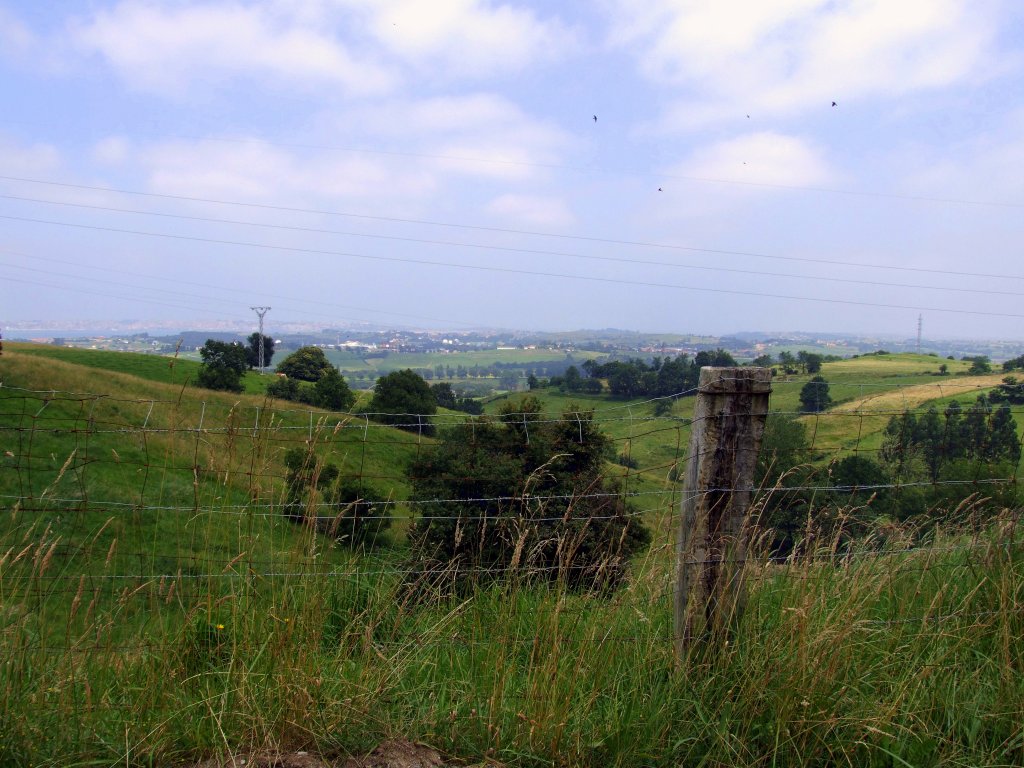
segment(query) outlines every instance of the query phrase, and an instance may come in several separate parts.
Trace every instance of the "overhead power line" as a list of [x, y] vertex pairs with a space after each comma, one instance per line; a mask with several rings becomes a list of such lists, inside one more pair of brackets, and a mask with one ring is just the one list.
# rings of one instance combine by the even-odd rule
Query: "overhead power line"
[[662, 261], [513, 247], [347, 231], [250, 221], [142, 210], [0, 194], [0, 199], [9, 199], [27, 202], [120, 213], [178, 219], [187, 221], [255, 227], [276, 230], [374, 239], [535, 255], [565, 257], [586, 260], [733, 274], [806, 280], [877, 287], [892, 287], [987, 295], [999, 295], [1024, 297], [1024, 292], [901, 283], [860, 279], [764, 271], [716, 266], [696, 265]]
[[507, 234], [614, 245], [765, 259], [827, 265], [944, 275], [1012, 280], [1024, 280], [1024, 275], [1014, 275], [973, 272], [813, 258], [724, 249], [717, 249], [661, 243], [528, 230], [366, 214], [318, 209], [157, 193], [12, 176], [0, 175], [1, 180], [152, 198], [235, 206], [255, 209], [351, 218], [365, 220], [418, 225]]
[[413, 264], [417, 265], [551, 278], [721, 294], [870, 307], [1024, 319], [1024, 314], [996, 312], [943, 307], [908, 305], [749, 291], [734, 289], [692, 286], [670, 283], [560, 273], [512, 268], [426, 260], [279, 245], [118, 228], [0, 214], [0, 219], [96, 231], [101, 231], [186, 241], [316, 255], [355, 258], [381, 262]]

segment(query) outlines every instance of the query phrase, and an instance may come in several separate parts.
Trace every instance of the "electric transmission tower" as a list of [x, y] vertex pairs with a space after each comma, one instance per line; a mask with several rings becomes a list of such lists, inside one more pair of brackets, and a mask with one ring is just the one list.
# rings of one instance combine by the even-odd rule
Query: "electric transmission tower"
[[917, 327], [917, 354], [921, 354], [922, 342], [922, 322], [923, 316], [919, 314], [918, 322]]
[[249, 308], [256, 312], [259, 320], [258, 341], [258, 366], [260, 374], [263, 375], [264, 363], [264, 342], [263, 338], [264, 320], [264, 315], [272, 308], [268, 306], [253, 306]]

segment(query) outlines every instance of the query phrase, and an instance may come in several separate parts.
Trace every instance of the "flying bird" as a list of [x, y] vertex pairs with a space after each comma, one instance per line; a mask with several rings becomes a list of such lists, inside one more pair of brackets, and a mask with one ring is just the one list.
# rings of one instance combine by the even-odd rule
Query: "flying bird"
[[597, 122], [598, 119], [596, 115], [593, 115], [593, 121], [596, 122]]
[[834, 101], [832, 101], [831, 104], [832, 107], [836, 107], [837, 105], [838, 104]]
[[660, 186], [658, 189], [659, 192], [662, 192], [663, 190]]

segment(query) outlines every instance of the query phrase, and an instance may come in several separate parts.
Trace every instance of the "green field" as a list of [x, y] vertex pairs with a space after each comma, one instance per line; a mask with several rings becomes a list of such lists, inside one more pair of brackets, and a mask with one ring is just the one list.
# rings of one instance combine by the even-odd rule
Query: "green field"
[[[8, 345], [0, 363], [0, 765], [195, 765], [201, 759], [304, 749], [339, 760], [395, 735], [425, 742], [463, 763], [532, 766], [1024, 765], [1024, 571], [1017, 509], [973, 521], [971, 530], [945, 529], [934, 520], [918, 529], [886, 521], [834, 560], [837, 542], [824, 539], [801, 557], [779, 563], [755, 547], [746, 565], [749, 607], [728, 635], [701, 638], [679, 659], [672, 654], [672, 593], [676, 512], [682, 488], [671, 471], [686, 452], [693, 398], [677, 399], [668, 414], [654, 415], [655, 402], [539, 391], [549, 418], [586, 408], [634, 468], [609, 463], [656, 532], [652, 549], [633, 564], [628, 586], [611, 596], [513, 581], [484, 586], [452, 599], [416, 600], [405, 584], [415, 573], [402, 532], [426, 508], [399, 502], [396, 526], [377, 547], [355, 552], [283, 517], [284, 453], [308, 445], [349, 474], [373, 481], [400, 502], [409, 496], [403, 468], [434, 441], [355, 417], [184, 386], [186, 368], [149, 356]], [[992, 385], [977, 377], [928, 375], [936, 359], [894, 355], [826, 364], [822, 372], [843, 400], [835, 414], [801, 418], [844, 447], [869, 445], [899, 403], [947, 402], [952, 384]], [[772, 408], [793, 411], [805, 376], [775, 383]], [[466, 418], [446, 412], [440, 422]]]

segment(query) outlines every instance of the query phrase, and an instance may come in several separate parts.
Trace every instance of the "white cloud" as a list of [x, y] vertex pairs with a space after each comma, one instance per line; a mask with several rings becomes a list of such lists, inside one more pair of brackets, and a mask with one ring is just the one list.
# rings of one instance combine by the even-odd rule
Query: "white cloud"
[[506, 194], [493, 199], [486, 207], [487, 211], [517, 226], [536, 226], [552, 228], [564, 228], [573, 224], [575, 219], [564, 200], [558, 197], [510, 194]]
[[72, 27], [73, 38], [82, 49], [102, 55], [124, 80], [136, 88], [181, 94], [195, 83], [224, 81], [239, 78], [268, 78], [281, 84], [296, 84], [307, 87], [335, 84], [352, 93], [380, 92], [392, 86], [391, 76], [376, 63], [356, 57], [343, 44], [321, 31], [274, 12], [272, 8], [229, 2], [166, 6], [134, 0], [125, 0], [116, 6]]
[[0, 136], [0, 172], [6, 175], [19, 175], [33, 177], [48, 177], [61, 168], [61, 157], [59, 151], [52, 144], [38, 143], [27, 145]]
[[178, 141], [137, 148], [136, 161], [145, 168], [151, 189], [158, 193], [232, 200], [261, 201], [295, 206], [326, 201], [363, 202], [383, 199], [401, 201], [428, 197], [435, 189], [435, 181], [428, 173], [397, 158], [381, 158], [343, 153], [326, 154], [322, 152], [307, 154], [289, 151], [254, 139], [228, 142], [212, 141], [187, 142]]
[[413, 151], [435, 171], [514, 181], [533, 179], [545, 173], [544, 165], [556, 164], [570, 141], [560, 129], [527, 115], [514, 103], [493, 94], [479, 93], [467, 95], [387, 103], [346, 114], [346, 123], [359, 125], [365, 134], [402, 141], [415, 136], [416, 145]]
[[12, 56], [22, 56], [30, 50], [34, 42], [34, 37], [27, 27], [9, 11], [0, 6], [0, 55]]
[[819, 150], [800, 138], [769, 132], [750, 134], [719, 142], [695, 151], [688, 160], [669, 171], [667, 175], [677, 175], [696, 178], [732, 181], [754, 185], [811, 186], [829, 183], [833, 176]]
[[918, 90], [947, 86], [979, 78], [996, 65], [995, 45], [997, 0], [901, 0], [897, 3], [884, 0], [736, 0], [711, 3], [704, 0], [653, 0], [638, 14], [635, 4], [622, 0], [617, 4], [618, 28], [612, 42], [639, 50], [638, 63], [643, 74], [657, 82], [685, 89], [690, 107], [676, 110], [667, 122], [673, 127], [685, 127], [740, 113], [791, 115], [828, 106], [832, 100], [847, 103], [868, 96], [894, 97]]
[[122, 136], [110, 136], [99, 141], [93, 146], [92, 155], [93, 159], [102, 165], [120, 165], [128, 159], [131, 149], [130, 141]]
[[428, 67], [433, 71], [440, 69], [451, 75], [476, 78], [496, 73], [518, 71], [541, 61], [548, 61], [561, 56], [576, 45], [575, 34], [558, 21], [541, 19], [533, 11], [526, 8], [475, 0], [345, 0], [347, 4], [369, 13], [369, 28], [383, 46], [396, 56], [418, 67]]

